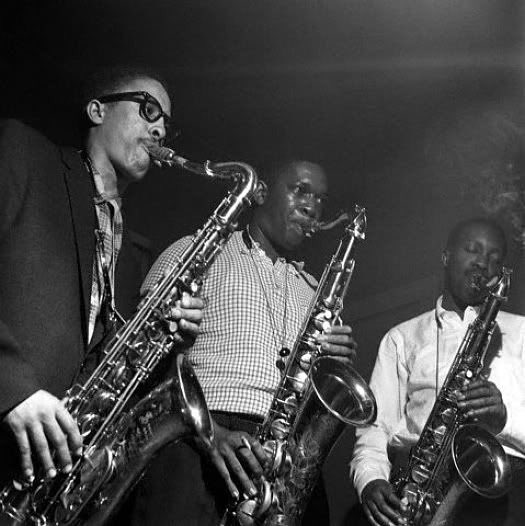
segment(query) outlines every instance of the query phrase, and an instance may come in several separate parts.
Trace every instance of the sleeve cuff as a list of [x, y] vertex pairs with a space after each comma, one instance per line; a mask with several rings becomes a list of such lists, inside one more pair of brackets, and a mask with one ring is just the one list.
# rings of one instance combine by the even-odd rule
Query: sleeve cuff
[[367, 484], [376, 479], [389, 480], [390, 470], [390, 466], [370, 466], [365, 468], [354, 474], [354, 484], [360, 503], [361, 501], [361, 495], [363, 490], [367, 485]]

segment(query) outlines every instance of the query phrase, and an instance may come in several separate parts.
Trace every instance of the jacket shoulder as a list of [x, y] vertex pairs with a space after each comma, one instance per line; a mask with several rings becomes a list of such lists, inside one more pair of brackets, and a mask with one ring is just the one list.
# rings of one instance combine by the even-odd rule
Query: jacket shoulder
[[56, 149], [56, 147], [52, 141], [39, 131], [19, 120], [15, 119], [2, 119], [0, 122], [0, 137], [2, 138], [2, 142], [8, 141], [16, 145], [17, 144], [21, 145], [28, 144], [34, 147], [41, 146]]

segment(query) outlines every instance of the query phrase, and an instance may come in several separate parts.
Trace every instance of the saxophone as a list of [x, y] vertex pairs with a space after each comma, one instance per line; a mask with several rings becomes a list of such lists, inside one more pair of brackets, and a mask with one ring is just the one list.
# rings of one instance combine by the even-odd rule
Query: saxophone
[[505, 300], [510, 286], [510, 269], [503, 268], [502, 274], [494, 285], [488, 284], [488, 293], [476, 319], [470, 324], [417, 443], [411, 450], [406, 467], [395, 474], [391, 481], [396, 493], [406, 504], [405, 516], [408, 526], [421, 526], [429, 524], [443, 526], [452, 520], [459, 501], [465, 495], [467, 487], [484, 497], [496, 498], [502, 495], [510, 488], [510, 468], [508, 459], [501, 445], [489, 431], [480, 425], [465, 423], [465, 418], [458, 410], [454, 392], [482, 375], [485, 357], [494, 330], [496, 317], [502, 304]]
[[23, 484], [15, 481], [4, 488], [0, 495], [1, 508], [19, 523], [38, 526], [102, 525], [117, 508], [151, 460], [163, 446], [188, 436], [195, 436], [205, 449], [214, 449], [211, 418], [199, 383], [190, 364], [183, 353], [177, 353], [175, 361], [175, 374], [134, 405], [138, 395], [137, 389], [151, 374], [160, 360], [172, 352], [174, 339], [165, 316], [186, 291], [193, 295], [199, 291], [206, 271], [234, 230], [238, 216], [247, 207], [258, 188], [258, 178], [253, 168], [241, 162], [206, 163], [202, 164], [190, 162], [166, 147], [155, 146], [150, 149], [150, 156], [157, 165], [177, 166], [206, 177], [234, 182], [234, 187], [221, 202], [202, 228], [195, 234], [190, 245], [174, 265], [144, 297], [133, 316], [123, 325], [103, 348], [103, 360], [83, 385], [76, 384], [67, 393], [65, 405], [77, 422], [83, 438], [84, 447], [82, 456], [74, 462], [71, 473], [61, 473], [51, 480], [39, 473], [32, 483]]
[[[299, 523], [319, 476], [323, 464], [331, 449], [347, 424], [364, 427], [374, 421], [376, 416], [376, 403], [373, 393], [363, 379], [354, 369], [334, 358], [321, 356], [317, 337], [340, 320], [345, 296], [356, 264], [353, 255], [355, 239], [364, 239], [366, 224], [365, 209], [356, 205], [356, 215], [351, 223], [345, 213], [341, 219], [348, 221], [338, 247], [330, 262], [325, 268], [303, 325], [288, 359], [268, 413], [256, 436], [271, 460], [259, 489], [258, 497], [239, 502], [229, 508], [223, 523], [231, 522], [243, 526], [250, 526], [256, 524], [293, 526]], [[327, 226], [317, 225], [316, 230], [330, 228], [340, 220]]]

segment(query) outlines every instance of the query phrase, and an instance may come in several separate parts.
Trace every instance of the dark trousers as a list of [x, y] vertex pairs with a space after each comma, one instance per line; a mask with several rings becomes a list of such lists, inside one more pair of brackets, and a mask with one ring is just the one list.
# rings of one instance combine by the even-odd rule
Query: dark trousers
[[[223, 481], [212, 464], [200, 454], [190, 442], [185, 442], [166, 447], [152, 463], [144, 477], [138, 485], [128, 509], [123, 511], [132, 515], [129, 523], [136, 526], [218, 526], [230, 499], [229, 494]], [[318, 484], [304, 517], [303, 526], [329, 526], [328, 504], [323, 484]], [[232, 430], [245, 431], [251, 434], [255, 431], [256, 424], [252, 419], [237, 415], [214, 413], [213, 417], [219, 424]]]

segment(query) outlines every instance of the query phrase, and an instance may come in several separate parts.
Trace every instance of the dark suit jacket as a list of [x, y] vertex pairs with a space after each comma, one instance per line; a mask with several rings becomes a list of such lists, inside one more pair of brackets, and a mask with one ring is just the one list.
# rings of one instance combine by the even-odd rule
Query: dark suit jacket
[[[93, 201], [93, 183], [81, 160], [79, 153], [73, 150], [59, 148], [36, 131], [19, 122], [10, 120], [0, 125], [0, 414], [4, 413], [39, 389], [44, 389], [61, 398], [70, 386], [85, 358], [87, 347], [87, 331], [95, 241], [94, 236], [96, 217]], [[116, 305], [125, 317], [129, 317], [137, 303], [140, 284], [149, 266], [150, 253], [140, 238], [125, 231], [116, 274]]]

